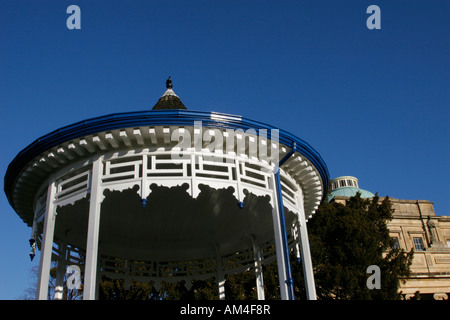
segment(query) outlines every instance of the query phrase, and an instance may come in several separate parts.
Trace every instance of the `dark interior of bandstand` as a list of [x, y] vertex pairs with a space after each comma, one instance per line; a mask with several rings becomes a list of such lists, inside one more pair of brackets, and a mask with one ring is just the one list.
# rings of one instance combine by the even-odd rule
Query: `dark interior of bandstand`
[[[188, 191], [189, 185], [185, 184], [173, 187], [158, 186], [153, 183], [150, 187], [151, 191], [144, 206], [138, 192], [139, 186], [121, 191], [105, 190], [100, 212], [99, 255], [111, 257], [118, 262], [129, 259], [136, 261], [188, 261], [217, 257], [218, 249], [221, 255], [236, 253], [252, 248], [251, 237], [255, 244], [273, 242], [274, 235], [271, 199], [267, 196], [258, 196], [245, 190], [244, 206], [239, 206], [232, 187], [220, 189], [214, 189], [207, 185], [199, 184], [199, 197], [193, 198]], [[89, 217], [89, 194], [88, 197], [58, 208], [55, 231], [55, 240], [62, 240], [66, 244], [85, 252]], [[296, 218], [295, 214], [285, 208], [286, 225], [291, 225]], [[149, 283], [153, 279], [148, 278]]]

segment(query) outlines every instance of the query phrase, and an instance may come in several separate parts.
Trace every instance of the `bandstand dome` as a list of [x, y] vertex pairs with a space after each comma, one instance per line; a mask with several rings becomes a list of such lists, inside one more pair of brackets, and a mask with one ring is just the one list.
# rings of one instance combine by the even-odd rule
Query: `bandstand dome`
[[[295, 249], [308, 260], [309, 250], [305, 224], [327, 195], [329, 176], [325, 161], [309, 144], [284, 130], [240, 116], [221, 113], [188, 110], [173, 90], [172, 80], [168, 79], [165, 92], [151, 110], [111, 114], [78, 122], [56, 130], [36, 140], [18, 154], [9, 165], [5, 177], [5, 192], [9, 202], [21, 219], [32, 229], [30, 243], [41, 250], [38, 298], [46, 298], [50, 261], [57, 261], [60, 272], [65, 266], [77, 264], [83, 272], [84, 299], [98, 299], [98, 284], [102, 277], [155, 282], [199, 279], [215, 276], [220, 286], [225, 275], [253, 268], [261, 274], [260, 265], [278, 260], [281, 286], [290, 279], [289, 268], [285, 263], [290, 249]], [[282, 289], [282, 298], [287, 298], [289, 289]]]

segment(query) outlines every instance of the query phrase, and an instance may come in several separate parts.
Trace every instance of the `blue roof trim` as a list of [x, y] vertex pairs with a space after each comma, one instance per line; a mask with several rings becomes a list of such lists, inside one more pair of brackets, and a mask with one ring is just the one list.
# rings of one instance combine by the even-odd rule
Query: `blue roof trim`
[[195, 121], [202, 121], [202, 126], [229, 129], [243, 129], [244, 131], [248, 129], [267, 129], [267, 136], [270, 140], [270, 129], [279, 129], [279, 142], [290, 147], [295, 143], [299, 152], [307, 158], [316, 167], [319, 172], [324, 185], [324, 200], [327, 193], [329, 181], [329, 173], [326, 165], [318, 152], [313, 149], [310, 145], [301, 139], [279, 128], [260, 122], [234, 115], [214, 112], [193, 111], [187, 110], [154, 110], [152, 111], [141, 111], [112, 114], [93, 118], [75, 123], [61, 128], [39, 138], [32, 143], [20, 152], [17, 155], [9, 165], [4, 180], [4, 190], [11, 205], [12, 205], [11, 197], [13, 184], [21, 169], [31, 160], [43, 152], [62, 143], [88, 135], [111, 130], [128, 128], [132, 127], [166, 125], [193, 126]]

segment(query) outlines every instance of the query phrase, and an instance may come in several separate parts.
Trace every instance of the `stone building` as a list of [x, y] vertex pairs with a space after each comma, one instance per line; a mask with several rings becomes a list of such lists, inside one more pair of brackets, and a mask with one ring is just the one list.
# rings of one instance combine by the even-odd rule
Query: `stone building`
[[[414, 248], [414, 256], [411, 268], [411, 276], [406, 282], [401, 284], [399, 289], [402, 293], [405, 299], [410, 299], [418, 294], [421, 299], [447, 300], [450, 293], [450, 216], [436, 215], [433, 206], [433, 202], [426, 200], [404, 200], [389, 197], [394, 210], [393, 218], [388, 224], [391, 236], [395, 241], [395, 245], [408, 251]], [[331, 180], [331, 190], [328, 200], [343, 203], [350, 197], [360, 192], [362, 198], [370, 198], [374, 196], [372, 192], [359, 188], [358, 178], [347, 176]], [[380, 196], [380, 201], [384, 200]]]

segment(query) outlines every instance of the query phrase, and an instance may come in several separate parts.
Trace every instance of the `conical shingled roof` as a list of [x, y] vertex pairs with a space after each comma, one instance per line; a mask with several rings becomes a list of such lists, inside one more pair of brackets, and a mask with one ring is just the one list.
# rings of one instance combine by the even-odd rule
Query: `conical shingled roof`
[[187, 109], [182, 102], [180, 98], [176, 95], [172, 89], [173, 87], [171, 78], [169, 77], [167, 81], [166, 82], [166, 87], [167, 89], [163, 95], [154, 106], [152, 110], [177, 109]]

